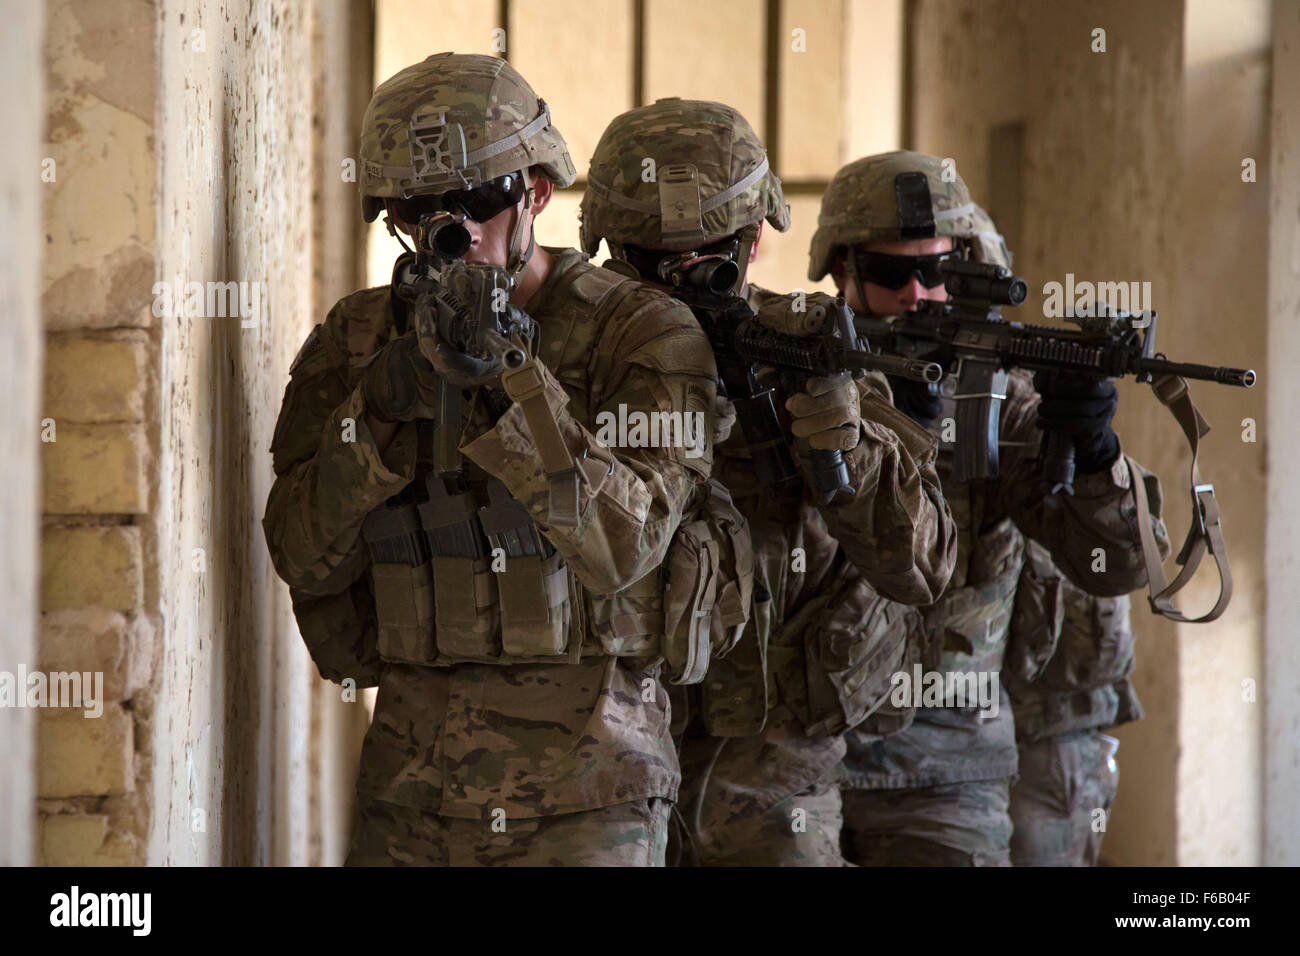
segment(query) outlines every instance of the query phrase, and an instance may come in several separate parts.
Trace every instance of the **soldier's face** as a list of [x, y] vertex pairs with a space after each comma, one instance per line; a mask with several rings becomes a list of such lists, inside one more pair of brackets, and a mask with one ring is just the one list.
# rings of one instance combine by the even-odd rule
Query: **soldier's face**
[[[859, 295], [858, 284], [849, 282], [846, 270], [837, 272], [835, 280], [847, 303], [856, 313], [865, 311], [880, 315], [899, 315], [914, 310], [922, 299], [946, 301], [948, 296], [942, 282], [928, 287], [914, 274], [905, 285], [895, 290], [863, 279], [860, 284], [867, 301], [863, 303]], [[856, 246], [857, 250], [895, 256], [923, 256], [936, 255], [952, 251], [955, 242], [952, 237], [885, 242], [871, 242]]]
[[511, 236], [515, 226], [517, 212], [523, 216], [522, 231], [522, 250], [526, 249], [533, 219], [546, 207], [553, 193], [553, 183], [544, 176], [537, 176], [532, 183], [534, 194], [532, 203], [528, 210], [522, 210], [523, 200], [517, 205], [482, 223], [466, 218], [462, 221], [471, 236], [471, 245], [464, 257], [465, 261], [474, 264], [503, 266], [507, 264]]
[[[461, 221], [471, 237], [470, 247], [463, 257], [465, 261], [474, 264], [503, 266], [507, 264], [510, 241], [518, 213], [523, 216], [523, 249], [527, 247], [528, 238], [533, 219], [547, 206], [553, 193], [553, 184], [547, 177], [539, 175], [532, 178], [533, 199], [529, 210], [522, 210], [523, 198], [516, 205], [504, 210], [482, 224], [458, 213], [455, 218]], [[390, 199], [386, 207], [396, 227], [408, 235], [414, 236], [415, 225], [404, 220]]]

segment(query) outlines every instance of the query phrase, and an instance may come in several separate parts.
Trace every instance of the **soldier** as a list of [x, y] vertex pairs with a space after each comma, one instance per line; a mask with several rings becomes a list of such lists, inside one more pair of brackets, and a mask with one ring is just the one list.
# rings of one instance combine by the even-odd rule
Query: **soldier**
[[[934, 472], [937, 442], [891, 406], [887, 384], [879, 373], [856, 381], [846, 374], [810, 380], [805, 391], [785, 397], [796, 458], [805, 465], [810, 448], [841, 449], [853, 483], [853, 497], [818, 507], [801, 480], [784, 492], [761, 486], [740, 428], [719, 443], [715, 471], [749, 521], [755, 549], [755, 617], [732, 656], [714, 664], [690, 701], [691, 724], [682, 737], [683, 790], [680, 805], [694, 862], [709, 865], [840, 865], [840, 797], [833, 774], [844, 751], [843, 730], [884, 700], [892, 671], [909, 665], [919, 652], [919, 619], [909, 607], [879, 600], [876, 591], [911, 604], [930, 604], [943, 592], [955, 553], [952, 521]], [[714, 257], [737, 266], [738, 278], [726, 294], [743, 294], [756, 310], [786, 299], [745, 281], [746, 267], [756, 254], [764, 220], [782, 232], [789, 226], [789, 211], [760, 141], [738, 111], [719, 103], [670, 98], [621, 114], [608, 126], [595, 151], [581, 208], [583, 249], [592, 254], [604, 238], [615, 260], [605, 265], [662, 285], [665, 267]], [[685, 698], [674, 696], [674, 728], [686, 723]], [[735, 422], [736, 411], [724, 400], [718, 422]]]
[[[358, 819], [349, 864], [663, 864], [669, 812], [680, 778], [660, 671], [666, 634], [661, 562], [711, 465], [710, 443], [716, 372], [706, 340], [690, 312], [672, 299], [589, 264], [576, 250], [536, 246], [531, 222], [576, 173], [546, 105], [507, 62], [492, 57], [445, 53], [405, 69], [377, 88], [362, 122], [360, 192], [366, 221], [386, 208], [390, 229], [413, 235], [425, 253], [433, 227], [453, 219], [467, 231], [465, 256], [440, 274], [484, 278], [506, 291], [517, 329], [536, 321], [533, 340], [510, 339], [517, 368], [464, 351], [442, 334], [429, 299], [406, 300], [410, 258], [399, 259], [396, 284], [347, 295], [313, 331], [293, 364], [272, 446], [276, 474], [263, 525], [276, 570], [288, 583], [300, 628], [323, 677], [379, 687], [374, 718], [362, 748]], [[707, 431], [698, 446], [606, 448], [592, 436], [600, 412], [699, 416]], [[437, 295], [453, 317], [477, 309], [448, 283]]]
[[[957, 562], [948, 590], [939, 603], [923, 612], [938, 677], [968, 673], [990, 690], [988, 703], [919, 707], [912, 725], [902, 730], [870, 719], [848, 734], [844, 771], [845, 856], [860, 865], [1010, 865], [1010, 786], [1018, 767], [1011, 703], [999, 677], [1028, 535], [1043, 545], [1066, 576], [1091, 594], [1116, 597], [1144, 585], [1146, 577], [1126, 459], [1144, 483], [1153, 506], [1152, 526], [1163, 555], [1169, 546], [1160, 516], [1159, 480], [1124, 456], [1110, 423], [1118, 401], [1114, 384], [1085, 378], [1038, 380], [1046, 394], [1041, 400], [1028, 373], [1012, 372], [1001, 412], [1001, 469], [997, 480], [959, 484], [951, 481], [952, 444], [940, 445], [939, 472], [959, 529]], [[937, 264], [951, 256], [1010, 264], [1005, 246], [959, 176], [945, 176], [940, 158], [913, 152], [894, 152], [860, 159], [839, 170], [823, 196], [818, 229], [811, 243], [809, 277], [815, 281], [830, 273], [856, 313], [902, 315], [924, 298], [946, 299]], [[1034, 461], [1044, 429], [1057, 429], [1072, 435], [1078, 476], [1073, 496], [1046, 494]], [[940, 398], [909, 382], [895, 382], [895, 405], [939, 433], [941, 421], [954, 417], [952, 397]]]
[[1130, 625], [1130, 597], [1098, 597], [1082, 591], [1058, 572], [1044, 548], [1028, 539], [1004, 667], [1005, 683], [1013, 704], [1019, 760], [1019, 778], [1012, 787], [1010, 811], [1014, 827], [1010, 848], [1014, 866], [1095, 866], [1118, 785], [1118, 770], [1114, 757], [1119, 742], [1100, 729], [1143, 718], [1142, 711], [1129, 678], [1134, 665], [1134, 635]]

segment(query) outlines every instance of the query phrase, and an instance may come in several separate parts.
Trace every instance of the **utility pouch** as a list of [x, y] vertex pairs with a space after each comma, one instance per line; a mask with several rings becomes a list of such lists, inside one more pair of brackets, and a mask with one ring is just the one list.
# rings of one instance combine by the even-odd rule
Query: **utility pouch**
[[665, 561], [664, 640], [661, 652], [667, 666], [665, 676], [670, 683], [696, 684], [702, 680], [711, 658], [724, 656], [737, 645], [750, 618], [754, 580], [752, 540], [746, 520], [735, 507], [728, 490], [719, 482], [711, 478], [700, 490], [701, 500], [688, 519], [684, 519], [671, 542]]
[[712, 618], [720, 575], [720, 550], [706, 521], [694, 520], [679, 526], [665, 561], [667, 581], [664, 600], [664, 641], [660, 651], [666, 663], [665, 677], [670, 683], [693, 684], [702, 681], [710, 659]]
[[1024, 564], [1015, 594], [1008, 644], [1003, 663], [1004, 680], [1011, 686], [1032, 682], [1041, 676], [1056, 652], [1063, 630], [1065, 614], [1065, 592], [1061, 574], [1042, 545], [1027, 538]]
[[429, 554], [421, 529], [416, 505], [407, 501], [374, 509], [364, 521], [362, 532], [373, 561], [372, 570], [378, 625], [377, 649], [384, 659], [425, 665], [431, 664], [437, 655], [434, 632], [434, 608]]

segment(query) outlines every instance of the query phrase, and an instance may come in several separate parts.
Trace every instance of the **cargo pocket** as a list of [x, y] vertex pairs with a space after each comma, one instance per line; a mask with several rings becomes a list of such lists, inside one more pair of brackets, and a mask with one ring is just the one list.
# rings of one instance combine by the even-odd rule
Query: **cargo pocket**
[[430, 564], [426, 562], [417, 566], [405, 564], [374, 564], [372, 568], [378, 623], [378, 652], [386, 660], [424, 665], [432, 664], [437, 655], [434, 634], [434, 608]]
[[486, 558], [475, 559], [435, 555], [432, 561], [436, 616], [436, 639], [439, 655], [467, 661], [495, 662], [501, 654], [499, 635], [499, 611], [497, 605], [497, 586]]
[[544, 559], [534, 554], [508, 558], [505, 569], [497, 575], [503, 648], [507, 655], [518, 657], [557, 656], [565, 653], [570, 620], [570, 609], [567, 565], [560, 554], [555, 553]]
[[694, 521], [680, 527], [671, 546], [665, 563], [667, 578], [664, 596], [664, 640], [661, 652], [666, 664], [666, 677], [670, 683], [693, 684], [702, 681], [710, 660], [713, 609], [717, 595], [720, 565], [719, 548], [706, 522]]

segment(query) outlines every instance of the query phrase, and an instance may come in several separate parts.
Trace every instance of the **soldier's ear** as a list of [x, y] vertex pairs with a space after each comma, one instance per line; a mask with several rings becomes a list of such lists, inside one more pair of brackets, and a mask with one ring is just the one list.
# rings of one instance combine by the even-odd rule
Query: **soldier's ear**
[[756, 260], [762, 236], [764, 221], [760, 220], [757, 224], [757, 233], [749, 254], [749, 262], [752, 263]]
[[845, 252], [839, 251], [832, 256], [829, 266], [829, 272], [836, 287], [842, 292], [845, 287], [846, 274], [845, 265]]
[[534, 217], [544, 210], [548, 204], [554, 192], [554, 184], [539, 167], [534, 167], [530, 170], [531, 186], [533, 193], [531, 211]]

